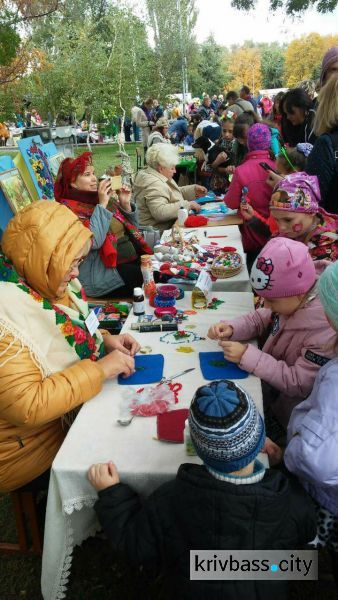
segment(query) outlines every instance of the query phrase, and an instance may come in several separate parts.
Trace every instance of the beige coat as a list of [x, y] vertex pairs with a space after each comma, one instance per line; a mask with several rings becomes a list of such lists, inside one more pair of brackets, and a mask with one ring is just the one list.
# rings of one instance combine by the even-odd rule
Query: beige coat
[[147, 116], [141, 107], [133, 107], [132, 112], [132, 119], [139, 128], [141, 128], [142, 142], [144, 147], [147, 147], [148, 142], [148, 138], [151, 132], [151, 126], [149, 126], [150, 121], [147, 118]]
[[173, 179], [168, 179], [162, 174], [150, 167], [147, 168], [138, 172], [134, 182], [134, 197], [137, 203], [139, 218], [139, 224], [142, 226], [152, 226], [161, 230], [170, 229], [176, 220], [178, 215], [178, 211], [181, 206], [189, 209], [189, 202], [195, 199], [195, 185], [179, 187]]

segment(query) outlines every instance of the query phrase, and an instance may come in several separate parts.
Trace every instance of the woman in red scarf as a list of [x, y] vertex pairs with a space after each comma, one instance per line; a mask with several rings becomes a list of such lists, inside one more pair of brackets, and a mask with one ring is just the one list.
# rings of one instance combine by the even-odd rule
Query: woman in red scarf
[[94, 297], [109, 295], [116, 297], [131, 296], [134, 287], [142, 285], [142, 276], [139, 264], [139, 255], [144, 254], [153, 254], [152, 249], [148, 246], [137, 228], [137, 219], [134, 205], [131, 201], [131, 192], [123, 189], [119, 191], [118, 200], [111, 200], [112, 192], [109, 178], [98, 183], [92, 163], [92, 155], [89, 151], [74, 159], [67, 158], [61, 163], [54, 189], [55, 197], [58, 202], [64, 204], [78, 216], [85, 226], [89, 227], [94, 235], [92, 248], [85, 260], [81, 265], [79, 278], [87, 294]]

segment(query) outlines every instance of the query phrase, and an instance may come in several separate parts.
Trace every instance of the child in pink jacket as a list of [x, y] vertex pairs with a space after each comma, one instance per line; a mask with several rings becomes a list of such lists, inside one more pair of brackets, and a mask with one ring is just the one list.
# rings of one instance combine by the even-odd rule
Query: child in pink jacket
[[[248, 187], [252, 207], [261, 215], [266, 218], [269, 216], [269, 204], [272, 193], [272, 188], [266, 183], [267, 177], [266, 172], [259, 164], [264, 161], [270, 168], [275, 169], [275, 162], [271, 158], [270, 150], [271, 138], [271, 131], [267, 125], [260, 123], [256, 123], [249, 128], [247, 139], [248, 152], [242, 164], [236, 167], [232, 181], [225, 196], [224, 201], [229, 208], [234, 209], [239, 209], [241, 201], [243, 187]], [[244, 250], [247, 256], [247, 263], [249, 271], [253, 262], [257, 255], [266, 243], [268, 239], [269, 235], [255, 230], [247, 224], [243, 223], [240, 228]]]
[[[325, 261], [312, 262], [307, 246], [299, 242], [280, 236], [269, 241], [263, 249], [253, 265], [251, 273], [251, 283], [254, 290], [264, 298], [264, 307], [231, 321], [222, 321], [209, 329], [208, 336], [212, 339], [217, 339], [226, 359], [237, 364], [245, 370], [261, 378], [263, 382], [264, 409], [267, 415], [278, 421], [282, 431], [286, 429], [293, 408], [310, 394], [319, 368], [334, 356], [335, 332], [327, 320], [316, 289], [316, 278], [329, 263]], [[245, 341], [263, 335], [268, 336], [262, 350]], [[274, 437], [273, 431], [269, 431], [270, 437]]]

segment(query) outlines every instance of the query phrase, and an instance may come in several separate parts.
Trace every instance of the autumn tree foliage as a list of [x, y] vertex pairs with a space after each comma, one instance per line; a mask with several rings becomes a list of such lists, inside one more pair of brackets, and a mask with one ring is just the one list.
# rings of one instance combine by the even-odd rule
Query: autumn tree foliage
[[319, 75], [322, 59], [326, 51], [331, 47], [338, 44], [338, 35], [334, 36], [321, 36], [317, 33], [312, 33], [293, 41], [289, 45], [286, 51], [284, 76], [286, 85], [289, 87], [296, 85], [299, 81], [306, 79], [317, 79]]

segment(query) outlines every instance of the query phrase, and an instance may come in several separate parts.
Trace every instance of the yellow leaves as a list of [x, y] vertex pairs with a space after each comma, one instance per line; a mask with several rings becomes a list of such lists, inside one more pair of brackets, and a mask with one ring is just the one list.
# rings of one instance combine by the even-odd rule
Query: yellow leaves
[[311, 33], [290, 43], [286, 51], [285, 74], [286, 85], [290, 88], [300, 81], [306, 79], [313, 79], [318, 75], [323, 56], [328, 49], [333, 46], [338, 44], [338, 36], [321, 36], [317, 33]]
[[227, 85], [227, 89], [238, 89], [245, 85], [249, 87], [252, 92], [260, 88], [262, 84], [261, 79], [261, 57], [258, 49], [254, 48], [242, 47], [235, 51], [232, 55], [229, 70], [232, 75], [232, 80]]

